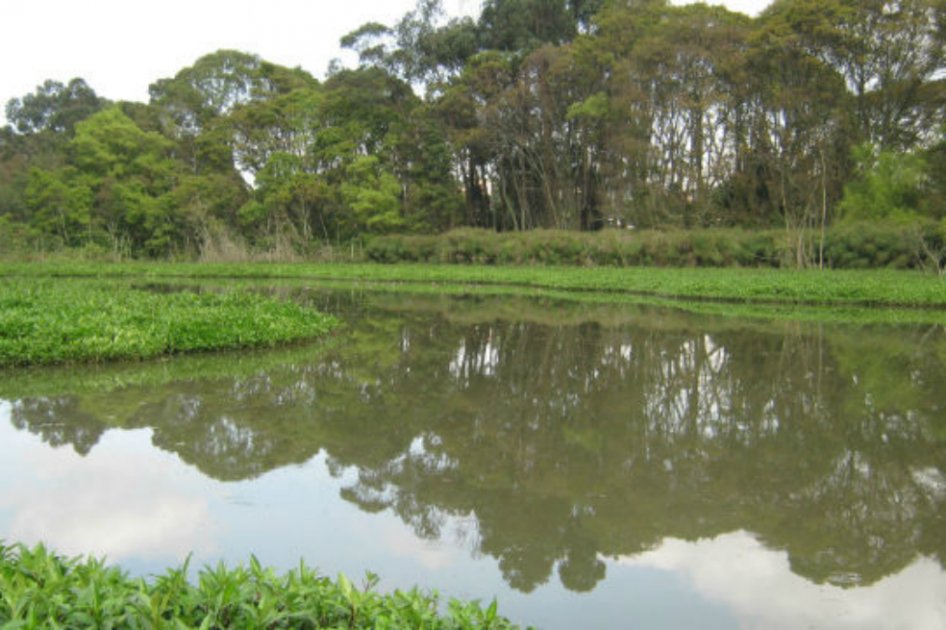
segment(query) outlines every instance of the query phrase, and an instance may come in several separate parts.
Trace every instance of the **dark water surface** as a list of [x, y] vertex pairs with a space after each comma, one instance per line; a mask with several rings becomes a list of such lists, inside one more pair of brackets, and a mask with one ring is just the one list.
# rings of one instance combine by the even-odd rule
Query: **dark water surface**
[[853, 628], [942, 628], [946, 626], [946, 335], [942, 327], [820, 325], [709, 317], [638, 306], [599, 306], [512, 297], [458, 297], [282, 288], [344, 318], [347, 326], [328, 343], [264, 352], [204, 356], [103, 368], [49, 369], [0, 373], [0, 538], [28, 542], [43, 540], [62, 552], [104, 554], [136, 575], [157, 572], [194, 552], [193, 564], [245, 561], [252, 552], [264, 563], [288, 569], [303, 559], [326, 574], [378, 572], [384, 589], [419, 584], [456, 597], [499, 601], [501, 612], [524, 624], [546, 627]]

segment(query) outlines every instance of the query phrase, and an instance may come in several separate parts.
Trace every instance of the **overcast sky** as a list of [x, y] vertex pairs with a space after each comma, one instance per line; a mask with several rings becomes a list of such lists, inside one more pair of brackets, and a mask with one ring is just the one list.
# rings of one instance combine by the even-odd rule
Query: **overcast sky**
[[[5, 34], [0, 39], [0, 104], [33, 91], [45, 79], [64, 81], [81, 76], [99, 95], [115, 100], [148, 100], [147, 86], [159, 78], [172, 76], [204, 54], [225, 48], [253, 52], [270, 61], [291, 67], [300, 66], [321, 78], [332, 58], [343, 56], [338, 44], [340, 37], [368, 20], [391, 24], [414, 6], [416, 0], [164, 0], [160, 2], [132, 2], [128, 0], [10, 0], [0, 3], [0, 19]], [[479, 0], [444, 0], [444, 7], [453, 15], [478, 13]], [[756, 15], [769, 0], [722, 0], [729, 8]]]

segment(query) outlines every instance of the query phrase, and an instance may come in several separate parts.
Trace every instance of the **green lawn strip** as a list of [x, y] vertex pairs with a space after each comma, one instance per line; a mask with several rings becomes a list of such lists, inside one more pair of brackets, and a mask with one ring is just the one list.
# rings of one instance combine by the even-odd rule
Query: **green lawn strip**
[[42, 546], [5, 545], [0, 540], [0, 627], [20, 628], [363, 628], [496, 629], [516, 627], [497, 614], [495, 602], [487, 608], [453, 599], [443, 608], [437, 595], [415, 589], [384, 594], [374, 591], [378, 577], [368, 574], [364, 587], [358, 588], [341, 573], [334, 581], [303, 565], [282, 575], [252, 559], [247, 566], [202, 568], [195, 583], [190, 582], [186, 565], [148, 579], [135, 579], [97, 559], [61, 557]]
[[324, 335], [337, 323], [334, 319], [289, 301], [282, 301], [247, 291], [216, 293], [179, 292], [163, 294], [135, 289], [121, 283], [65, 281], [51, 278], [15, 279], [0, 279], [0, 366], [38, 365], [71, 362], [98, 362], [122, 359], [144, 359], [165, 355], [232, 348], [265, 347]]
[[937, 276], [916, 272], [884, 270], [857, 271], [849, 270], [788, 270], [782, 269], [708, 268], [508, 267], [405, 264], [390, 265], [370, 264], [322, 264], [308, 263], [286, 264], [254, 263], [246, 264], [134, 263], [72, 263], [68, 264], [24, 263], [0, 265], [0, 276], [65, 276], [179, 278], [283, 278], [483, 284], [516, 286], [573, 291], [617, 292], [666, 298], [699, 299], [745, 303], [946, 308], [946, 282]]

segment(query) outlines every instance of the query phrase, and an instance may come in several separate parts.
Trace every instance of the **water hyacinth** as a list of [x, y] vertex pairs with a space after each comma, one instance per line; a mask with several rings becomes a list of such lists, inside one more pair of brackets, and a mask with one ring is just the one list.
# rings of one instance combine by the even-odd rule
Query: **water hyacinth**
[[289, 279], [458, 285], [487, 285], [577, 292], [597, 291], [682, 299], [712, 300], [743, 303], [803, 304], [832, 306], [907, 307], [945, 308], [944, 278], [934, 274], [888, 269], [857, 270], [824, 269], [717, 268], [534, 266], [504, 266], [401, 263], [394, 265], [370, 264], [262, 264], [256, 263], [216, 264], [130, 262], [117, 264], [59, 263], [0, 264], [0, 278], [38, 279], [67, 278], [120, 278], [158, 281], [167, 279], [214, 280], [224, 279], [261, 280]]
[[337, 324], [335, 319], [292, 302], [279, 300], [245, 290], [220, 293], [196, 293], [187, 291], [159, 293], [134, 288], [126, 284], [45, 278], [40, 280], [8, 279], [0, 281], [0, 367], [71, 362], [98, 362], [120, 359], [142, 359], [181, 353], [224, 349], [269, 346], [323, 335]]

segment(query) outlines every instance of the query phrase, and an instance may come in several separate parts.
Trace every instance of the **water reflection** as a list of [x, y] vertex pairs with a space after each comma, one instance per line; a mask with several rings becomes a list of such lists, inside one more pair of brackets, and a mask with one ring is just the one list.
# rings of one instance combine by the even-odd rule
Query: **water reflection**
[[864, 630], [870, 628], [941, 628], [946, 621], [946, 610], [943, 606], [943, 594], [946, 590], [946, 574], [937, 563], [929, 559], [920, 560], [898, 574], [884, 578], [869, 588], [845, 589], [832, 585], [817, 585], [791, 572], [785, 553], [768, 549], [745, 531], [721, 535], [714, 539], [691, 542], [674, 539], [667, 539], [656, 549], [637, 556], [618, 559], [619, 567], [650, 567], [681, 574], [707, 599], [723, 604], [741, 620], [743, 627], [781, 629], [830, 627]]
[[332, 293], [307, 297], [345, 316], [351, 324], [329, 348], [307, 347], [249, 357], [201, 358], [73, 376], [51, 370], [31, 374], [29, 384], [10, 378], [0, 395], [16, 399], [9, 412], [14, 426], [91, 457], [109, 428], [151, 428], [153, 443], [218, 481], [248, 480], [325, 453], [327, 468], [338, 477], [348, 470], [340, 496], [367, 513], [391, 511], [424, 540], [448, 538], [496, 561], [507, 584], [527, 593], [554, 578], [574, 593], [598, 588], [612, 562], [653, 557], [668, 538], [692, 541], [748, 530], [769, 549], [786, 555], [792, 572], [815, 584], [870, 585], [901, 571], [923, 555], [941, 564], [946, 556], [946, 335], [941, 328], [861, 328], [733, 322], [644, 309], [615, 309], [526, 301], [515, 305], [516, 318], [496, 319], [500, 306], [488, 299], [397, 297]]
[[[176, 459], [151, 447], [147, 431], [111, 432], [87, 458], [64, 450], [38, 449], [21, 435], [3, 431], [4, 440], [0, 448], [0, 523], [4, 537], [30, 544], [43, 541], [53, 544], [58, 551], [71, 555], [93, 552], [117, 561], [133, 556], [161, 558], [174, 563], [194, 549], [215, 550], [208, 500], [175, 473]], [[5, 417], [4, 409], [0, 408], [0, 418]]]

